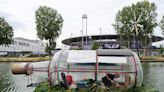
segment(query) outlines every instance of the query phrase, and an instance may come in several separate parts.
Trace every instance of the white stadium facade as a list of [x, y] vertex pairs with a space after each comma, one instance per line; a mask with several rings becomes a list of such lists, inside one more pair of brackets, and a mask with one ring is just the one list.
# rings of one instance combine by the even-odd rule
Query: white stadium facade
[[14, 37], [14, 42], [11, 44], [7, 46], [1, 45], [0, 46], [0, 55], [13, 54], [17, 54], [18, 56], [20, 52], [31, 52], [33, 54], [46, 54], [45, 49], [45, 43], [41, 42], [43, 41], [37, 40], [31, 40], [19, 37], [15, 38]]

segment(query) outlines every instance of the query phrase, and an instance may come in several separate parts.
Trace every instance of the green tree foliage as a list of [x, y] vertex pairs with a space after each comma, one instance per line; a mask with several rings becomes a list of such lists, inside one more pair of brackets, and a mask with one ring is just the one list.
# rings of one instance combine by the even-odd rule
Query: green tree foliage
[[163, 57], [164, 53], [164, 46], [161, 44], [160, 47], [159, 52]]
[[[131, 44], [130, 42], [133, 40], [134, 36], [132, 36], [136, 34], [136, 31], [131, 31], [133, 26], [130, 22], [131, 21], [137, 21], [137, 19], [141, 16], [141, 17], [138, 23], [144, 27], [140, 28], [138, 26], [138, 40], [142, 42], [142, 46], [147, 46], [149, 42], [149, 41], [148, 37], [152, 35], [155, 27], [157, 26], [156, 17], [157, 16], [156, 9], [156, 5], [153, 3], [148, 2], [150, 1], [140, 1], [142, 2], [138, 2], [135, 4], [130, 5], [132, 6], [128, 6], [124, 7], [121, 11], [120, 9], [116, 15], [115, 22], [113, 25], [118, 35], [120, 35], [120, 37], [124, 46], [126, 46], [130, 48]], [[134, 20], [135, 18], [136, 20]]]
[[37, 33], [38, 37], [42, 40], [48, 40], [47, 50], [45, 51], [49, 51], [50, 48], [51, 50], [55, 48], [56, 46], [56, 40], [59, 36], [61, 34], [61, 30], [63, 25], [63, 21], [62, 16], [57, 12], [58, 11], [54, 9], [46, 6], [40, 6], [36, 12], [35, 15], [36, 13], [35, 19], [36, 17], [36, 25]]
[[13, 30], [11, 26], [5, 21], [5, 19], [0, 17], [0, 45], [7, 45], [12, 43], [13, 41], [12, 36], [13, 38]]
[[96, 41], [93, 41], [92, 50], [94, 50], [98, 49], [98, 45]]
[[46, 46], [45, 51], [50, 54], [51, 54], [51, 52], [56, 46], [56, 42], [54, 42], [54, 43], [50, 45], [46, 44]]
[[163, 15], [161, 22], [160, 20], [160, 25], [159, 25], [162, 30], [162, 34], [164, 35], [164, 17]]

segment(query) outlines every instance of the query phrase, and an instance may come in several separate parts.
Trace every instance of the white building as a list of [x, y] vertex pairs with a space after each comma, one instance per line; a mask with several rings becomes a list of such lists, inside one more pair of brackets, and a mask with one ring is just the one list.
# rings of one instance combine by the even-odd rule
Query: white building
[[17, 53], [25, 51], [29, 51], [33, 53], [34, 54], [45, 54], [45, 45], [42, 41], [38, 40], [31, 40], [19, 37], [18, 38], [14, 38], [14, 42], [11, 44], [7, 46], [1, 45], [0, 46], [0, 54], [4, 54], [7, 53], [5, 54], [10, 53]]

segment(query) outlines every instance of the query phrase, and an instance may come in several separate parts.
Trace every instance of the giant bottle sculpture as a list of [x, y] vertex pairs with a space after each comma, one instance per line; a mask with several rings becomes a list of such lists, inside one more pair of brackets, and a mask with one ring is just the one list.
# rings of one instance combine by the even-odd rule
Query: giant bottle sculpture
[[40, 64], [41, 65], [42, 64], [46, 65], [46, 67], [42, 67], [37, 65], [39, 62], [33, 63], [13, 64], [11, 69], [13, 74], [23, 74], [30, 75], [34, 73], [32, 72], [46, 72], [47, 74], [47, 79], [50, 85], [54, 86], [63, 80], [62, 74], [64, 74], [64, 76], [71, 75], [75, 83], [79, 81], [80, 80], [88, 79], [92, 79], [96, 81], [101, 81], [102, 77], [109, 73], [114, 74], [118, 74], [121, 76], [115, 80], [122, 82], [123, 82], [129, 86], [126, 87], [131, 87], [135, 85], [137, 86], [141, 86], [142, 85], [143, 77], [143, 73], [141, 64], [140, 60], [137, 55], [137, 54], [130, 50], [124, 49], [113, 49], [107, 50], [103, 49], [105, 50], [62, 50], [55, 53], [51, 61], [44, 62], [40, 62]]

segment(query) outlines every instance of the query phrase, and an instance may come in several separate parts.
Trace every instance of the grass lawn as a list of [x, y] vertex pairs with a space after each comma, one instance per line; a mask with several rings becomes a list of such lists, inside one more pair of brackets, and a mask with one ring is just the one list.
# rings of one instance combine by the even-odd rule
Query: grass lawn
[[[0, 62], [31, 62], [46, 61], [50, 61], [52, 57], [47, 57], [49, 56], [45, 57], [0, 57]], [[141, 61], [144, 62], [164, 62], [164, 57], [160, 56], [147, 56], [145, 57], [141, 57]]]
[[150, 62], [148, 61], [152, 62], [150, 61], [157, 62], [155, 61], [160, 62], [164, 62], [164, 57], [160, 56], [148, 56], [144, 57], [141, 57], [141, 61], [144, 62]]
[[0, 57], [0, 62], [34, 62], [43, 61], [47, 61], [51, 60], [51, 57]]

